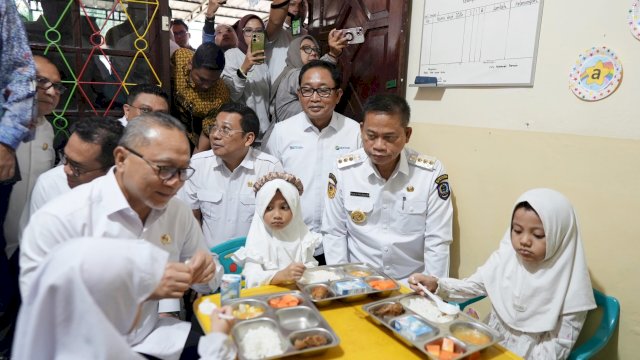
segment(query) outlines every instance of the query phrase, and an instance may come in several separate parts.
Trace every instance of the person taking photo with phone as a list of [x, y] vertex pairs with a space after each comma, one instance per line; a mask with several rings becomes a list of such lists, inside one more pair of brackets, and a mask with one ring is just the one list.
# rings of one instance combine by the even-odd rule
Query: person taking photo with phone
[[257, 15], [250, 14], [243, 17], [239, 22], [239, 30], [242, 35], [239, 40], [237, 48], [228, 49], [225, 53], [225, 65], [222, 75], [223, 80], [229, 90], [231, 98], [234, 102], [244, 103], [255, 111], [260, 122], [260, 134], [256, 134], [259, 140], [269, 127], [269, 117], [268, 110], [271, 80], [268, 67], [265, 62], [265, 25]]

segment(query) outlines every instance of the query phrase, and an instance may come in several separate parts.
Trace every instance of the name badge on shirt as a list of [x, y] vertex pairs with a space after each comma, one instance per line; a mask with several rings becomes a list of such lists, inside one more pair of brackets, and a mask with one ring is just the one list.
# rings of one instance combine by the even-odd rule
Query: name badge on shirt
[[370, 194], [369, 193], [357, 192], [352, 192], [354, 191], [350, 192], [350, 196], [360, 197], [364, 197], [369, 198], [370, 196]]

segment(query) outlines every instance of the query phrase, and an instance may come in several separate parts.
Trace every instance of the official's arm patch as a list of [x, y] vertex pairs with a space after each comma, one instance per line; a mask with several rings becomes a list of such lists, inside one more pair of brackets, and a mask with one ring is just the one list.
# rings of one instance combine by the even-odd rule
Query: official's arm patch
[[442, 174], [444, 175], [439, 176], [435, 181], [437, 188], [438, 194], [441, 199], [446, 200], [450, 197], [451, 192], [450, 187], [448, 183], [448, 175], [446, 174]]

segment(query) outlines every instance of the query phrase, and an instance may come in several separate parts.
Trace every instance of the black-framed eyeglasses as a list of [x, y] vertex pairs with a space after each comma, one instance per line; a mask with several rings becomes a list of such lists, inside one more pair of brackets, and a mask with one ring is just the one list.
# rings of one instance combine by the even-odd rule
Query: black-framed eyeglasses
[[102, 167], [94, 169], [88, 170], [83, 168], [78, 164], [71, 160], [62, 152], [60, 157], [60, 161], [62, 165], [69, 165], [69, 166], [74, 177], [78, 177], [85, 174], [101, 170], [103, 170], [108, 167]]
[[246, 27], [242, 29], [244, 35], [246, 36], [250, 35], [254, 33], [262, 33], [264, 32], [264, 28], [254, 28]]
[[55, 91], [56, 91], [61, 94], [63, 94], [67, 89], [67, 87], [63, 85], [63, 84], [59, 82], [55, 83], [45, 77], [36, 75], [38, 76], [36, 76], [37, 87], [43, 90], [47, 90], [53, 87]]
[[310, 53], [314, 52], [319, 55], [320, 54], [320, 50], [319, 48], [308, 45], [305, 45], [303, 46], [299, 49], [303, 51], [307, 54], [312, 54]]
[[336, 90], [339, 88], [320, 87], [322, 88], [301, 87], [299, 90], [302, 96], [305, 97], [312, 97], [314, 92], [317, 92], [318, 95], [323, 98], [327, 98], [331, 96], [332, 91]]
[[159, 112], [167, 114], [170, 113], [166, 110], [155, 110], [149, 107], [145, 106], [139, 107], [129, 104], [127, 104], [128, 106], [136, 109], [142, 113], [144, 114], [156, 111], [157, 112]]
[[146, 162], [156, 173], [159, 178], [164, 181], [169, 181], [177, 175], [179, 175], [180, 181], [185, 181], [189, 179], [195, 173], [195, 169], [191, 167], [183, 168], [178, 168], [170, 166], [163, 166], [155, 164], [144, 158], [144, 156], [129, 147], [123, 146], [126, 150], [140, 158]]
[[240, 130], [232, 129], [226, 126], [218, 127], [218, 126], [214, 124], [209, 127], [209, 134], [212, 135], [219, 131], [225, 137], [229, 137], [233, 134], [237, 132], [244, 133], [244, 130]]

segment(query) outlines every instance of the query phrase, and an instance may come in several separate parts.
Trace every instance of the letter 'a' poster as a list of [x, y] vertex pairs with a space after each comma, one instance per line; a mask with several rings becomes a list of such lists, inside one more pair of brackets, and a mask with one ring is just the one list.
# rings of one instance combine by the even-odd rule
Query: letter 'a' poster
[[516, 0], [510, 1], [488, 0], [425, 0], [419, 75], [438, 78], [438, 86], [533, 86], [539, 33], [542, 16], [542, 0]]

